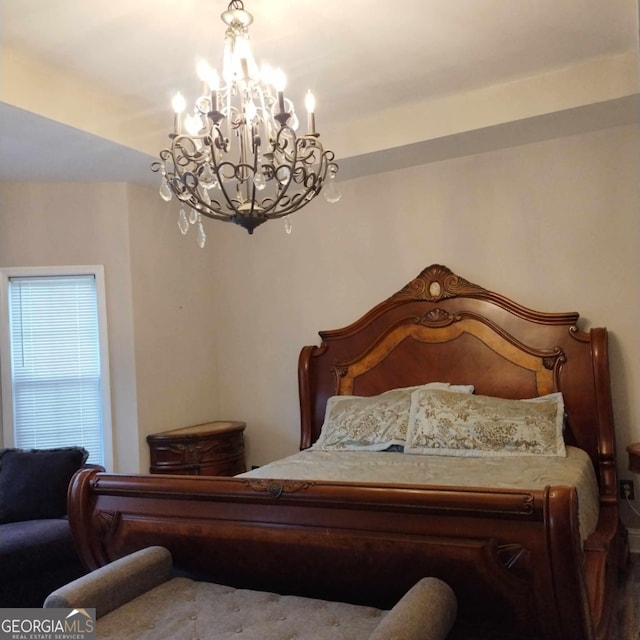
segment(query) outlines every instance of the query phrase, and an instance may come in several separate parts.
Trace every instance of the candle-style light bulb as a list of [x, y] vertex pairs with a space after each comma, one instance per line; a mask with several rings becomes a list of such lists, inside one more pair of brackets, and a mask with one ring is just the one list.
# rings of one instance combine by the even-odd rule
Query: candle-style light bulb
[[210, 73], [207, 79], [209, 86], [212, 91], [218, 91], [220, 87], [220, 79], [218, 74], [215, 69], [211, 68]]
[[226, 37], [224, 47], [223, 56], [222, 77], [227, 85], [231, 85], [233, 78], [233, 67], [234, 63], [233, 50], [233, 41], [231, 37]]
[[260, 69], [260, 79], [263, 84], [270, 85], [274, 85], [273, 77], [274, 73], [274, 69], [267, 63], [263, 63]]
[[237, 35], [234, 40], [233, 55], [234, 59], [233, 63], [235, 72], [237, 75], [238, 79], [250, 80], [257, 80], [259, 72], [252, 53], [248, 37], [241, 35]]
[[315, 98], [312, 92], [308, 90], [305, 96], [305, 107], [309, 113], [314, 113], [316, 104]]
[[257, 109], [255, 104], [253, 100], [249, 100], [246, 104], [245, 109], [245, 114], [247, 123], [252, 124], [257, 115]]
[[199, 132], [202, 127], [202, 122], [199, 116], [194, 114], [193, 116], [186, 115], [184, 122], [184, 127], [187, 133], [192, 136], [196, 136]]
[[286, 85], [286, 77], [284, 73], [281, 69], [276, 69], [273, 73], [272, 80], [277, 93], [278, 101], [279, 113], [285, 113], [284, 93], [284, 89]]
[[310, 90], [308, 90], [305, 96], [305, 106], [307, 110], [308, 114], [308, 133], [315, 136], [315, 105], [316, 101], [314, 96]]
[[202, 82], [202, 96], [210, 95], [210, 111], [218, 111], [217, 93], [219, 89], [220, 85], [219, 77], [217, 71], [213, 68], [204, 60], [199, 60], [197, 67], [197, 72], [199, 77]]
[[211, 107], [212, 111], [218, 111], [218, 93], [220, 86], [220, 79], [218, 74], [215, 69], [211, 69], [211, 73], [209, 75], [208, 81], [211, 93]]
[[171, 103], [175, 113], [174, 118], [174, 131], [177, 136], [181, 133], [181, 114], [184, 110], [186, 106], [185, 98], [178, 91], [173, 98]]
[[171, 103], [175, 113], [179, 114], [183, 112], [186, 106], [186, 100], [179, 91], [174, 96]]
[[204, 59], [200, 59], [197, 64], [196, 68], [197, 74], [202, 83], [202, 95], [205, 96], [209, 93], [209, 80], [212, 70], [210, 66]]

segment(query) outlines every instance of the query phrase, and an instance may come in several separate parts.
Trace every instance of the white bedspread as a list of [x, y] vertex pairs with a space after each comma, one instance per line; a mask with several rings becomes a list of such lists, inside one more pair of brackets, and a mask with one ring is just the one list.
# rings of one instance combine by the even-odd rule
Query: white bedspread
[[588, 456], [583, 450], [573, 447], [567, 447], [567, 457], [529, 456], [483, 458], [415, 455], [393, 452], [327, 451], [308, 449], [240, 475], [244, 477], [284, 479], [299, 479], [373, 483], [380, 484], [417, 484], [451, 486], [488, 487], [537, 490], [550, 485], [575, 486], [578, 494], [580, 531], [583, 540], [596, 528], [599, 512], [599, 494], [594, 469]]

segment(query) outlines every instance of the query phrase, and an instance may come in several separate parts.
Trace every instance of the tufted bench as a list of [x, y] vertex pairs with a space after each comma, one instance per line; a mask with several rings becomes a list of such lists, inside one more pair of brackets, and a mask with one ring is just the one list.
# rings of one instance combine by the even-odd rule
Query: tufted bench
[[45, 601], [45, 608], [96, 608], [98, 638], [149, 640], [383, 640], [444, 640], [453, 625], [457, 607], [455, 595], [446, 583], [434, 578], [425, 578], [412, 587], [390, 611], [363, 606], [235, 588], [181, 577], [171, 577], [172, 561], [169, 551], [161, 547], [150, 547], [107, 565], [53, 592]]

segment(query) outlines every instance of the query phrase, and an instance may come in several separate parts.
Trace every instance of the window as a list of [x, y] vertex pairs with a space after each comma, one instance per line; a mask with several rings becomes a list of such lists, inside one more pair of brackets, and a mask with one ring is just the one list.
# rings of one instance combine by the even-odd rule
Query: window
[[4, 445], [25, 448], [49, 448], [67, 446], [84, 446], [89, 452], [89, 462], [112, 467], [111, 431], [103, 267], [71, 267], [59, 269], [0, 269], [1, 294], [0, 305], [2, 309], [0, 344]]

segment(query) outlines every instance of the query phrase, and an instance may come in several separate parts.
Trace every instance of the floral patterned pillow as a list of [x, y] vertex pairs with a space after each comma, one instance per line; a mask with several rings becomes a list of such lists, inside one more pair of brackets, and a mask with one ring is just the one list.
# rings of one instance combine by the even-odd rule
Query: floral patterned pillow
[[418, 389], [413, 392], [410, 413], [405, 453], [459, 456], [514, 456], [531, 455], [566, 456], [563, 434], [564, 406], [562, 394], [558, 392], [532, 399], [514, 400], [476, 395], [465, 395], [440, 389]]
[[370, 397], [343, 395], [330, 397], [327, 402], [324, 422], [320, 436], [312, 448], [323, 450], [348, 450], [381, 451], [395, 445], [404, 445], [408, 426], [412, 392], [419, 389], [428, 388], [448, 389], [459, 392], [472, 393], [474, 388], [469, 385], [451, 385], [437, 382], [425, 385], [395, 389]]

